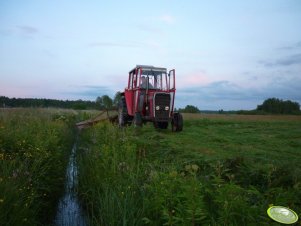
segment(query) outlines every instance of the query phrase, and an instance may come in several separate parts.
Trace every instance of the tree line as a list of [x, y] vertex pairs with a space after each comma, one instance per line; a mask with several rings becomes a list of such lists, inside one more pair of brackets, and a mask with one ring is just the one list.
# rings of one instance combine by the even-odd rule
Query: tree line
[[78, 100], [60, 100], [50, 99], [40, 98], [42, 99], [34, 98], [9, 98], [1, 95], [0, 100], [0, 107], [6, 108], [9, 107], [39, 107], [44, 108], [53, 107], [57, 108], [76, 109], [97, 109], [97, 107], [96, 102], [92, 101]]
[[100, 97], [97, 97], [95, 101], [85, 100], [61, 100], [40, 98], [11, 98], [3, 96], [0, 96], [0, 107], [4, 108], [25, 107], [25, 108], [30, 107], [35, 107], [46, 108], [50, 107], [59, 108], [69, 109], [82, 110], [88, 110], [93, 109], [97, 110], [110, 109], [117, 106], [118, 102], [120, 98], [120, 92], [117, 92], [112, 100], [107, 94]]
[[[91, 109], [100, 110], [118, 108], [118, 103], [121, 97], [121, 93], [117, 91], [112, 99], [109, 95], [98, 96], [95, 101], [83, 100], [62, 100], [48, 99], [26, 98], [9, 98], [4, 96], [0, 96], [0, 107], [40, 107], [45, 108], [50, 107], [71, 109], [80, 110], [87, 110]], [[253, 110], [227, 111], [220, 110], [218, 111], [210, 111], [210, 113], [214, 113], [225, 114], [229, 113], [234, 114], [301, 114], [300, 107], [300, 103], [287, 100], [283, 100], [276, 98], [270, 98], [265, 100], [262, 104], [257, 106], [257, 108]], [[186, 105], [185, 108], [174, 109], [182, 113], [200, 113], [201, 111], [198, 107], [191, 105]]]
[[178, 111], [182, 113], [199, 113], [203, 112], [208, 113], [229, 114], [293, 114], [297, 115], [301, 114], [300, 108], [300, 104], [298, 102], [294, 102], [290, 100], [284, 100], [276, 98], [267, 98], [262, 104], [257, 106], [257, 108], [253, 110], [225, 111], [223, 109], [216, 111], [202, 111], [198, 109], [198, 107], [192, 105], [188, 105], [187, 104], [185, 108], [179, 108]]
[[257, 106], [257, 111], [261, 111], [270, 113], [275, 114], [293, 114], [300, 113], [300, 107], [299, 103], [288, 100], [285, 101], [277, 98], [269, 98], [263, 102], [263, 104]]

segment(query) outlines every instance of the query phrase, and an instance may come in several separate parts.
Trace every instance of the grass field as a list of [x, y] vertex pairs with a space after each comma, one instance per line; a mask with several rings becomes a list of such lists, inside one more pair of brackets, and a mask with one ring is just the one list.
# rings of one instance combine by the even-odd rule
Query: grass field
[[[184, 114], [184, 131], [180, 133], [173, 133], [169, 130], [155, 130], [151, 124], [138, 128], [130, 127], [123, 129], [109, 123], [103, 122], [80, 132], [78, 151], [79, 181], [78, 194], [86, 212], [90, 225], [279, 225], [267, 217], [266, 211], [270, 204], [288, 206], [301, 215], [301, 116], [261, 116]], [[98, 112], [82, 111], [82, 112], [52, 109], [34, 109], [0, 109], [0, 225], [47, 225], [53, 222], [58, 200], [64, 190], [65, 172], [70, 151], [76, 135], [74, 123], [95, 116]]]
[[81, 132], [79, 152], [79, 193], [88, 215], [91, 225], [279, 225], [267, 217], [266, 211], [269, 205], [283, 205], [292, 208], [299, 214], [301, 213], [301, 118], [297, 116], [263, 116], [207, 115], [185, 114], [184, 132], [178, 133], [173, 133], [169, 130], [154, 130], [152, 125], [147, 125], [140, 129], [131, 128], [121, 129], [106, 122]]

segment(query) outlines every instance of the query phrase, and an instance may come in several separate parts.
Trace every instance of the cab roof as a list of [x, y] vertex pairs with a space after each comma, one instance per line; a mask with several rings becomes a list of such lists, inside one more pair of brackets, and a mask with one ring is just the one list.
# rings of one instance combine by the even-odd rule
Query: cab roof
[[137, 69], [142, 68], [142, 71], [145, 72], [150, 72], [148, 71], [155, 72], [162, 72], [166, 73], [167, 71], [167, 69], [165, 68], [160, 67], [156, 67], [149, 65], [136, 65], [136, 67], [132, 69], [129, 73], [130, 73], [136, 70]]

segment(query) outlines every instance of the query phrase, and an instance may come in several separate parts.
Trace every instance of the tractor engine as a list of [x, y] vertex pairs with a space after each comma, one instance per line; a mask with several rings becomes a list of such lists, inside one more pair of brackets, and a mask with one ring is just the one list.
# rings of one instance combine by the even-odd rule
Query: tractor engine
[[170, 116], [170, 105], [171, 101], [170, 94], [168, 93], [156, 93], [154, 96], [154, 115], [155, 121], [159, 122], [164, 121], [168, 121]]

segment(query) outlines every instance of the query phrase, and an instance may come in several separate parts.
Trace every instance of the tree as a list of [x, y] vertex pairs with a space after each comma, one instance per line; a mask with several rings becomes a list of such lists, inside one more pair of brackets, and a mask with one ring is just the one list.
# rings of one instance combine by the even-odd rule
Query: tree
[[119, 102], [121, 98], [121, 92], [118, 91], [118, 93], [117, 91], [114, 97], [113, 104], [113, 106], [117, 107]]
[[108, 95], [104, 95], [101, 97], [103, 105], [106, 109], [111, 109], [113, 105], [113, 101]]
[[269, 98], [264, 101], [262, 105], [258, 105], [257, 108], [258, 111], [262, 111], [274, 114], [291, 114], [300, 113], [300, 107], [299, 103], [290, 101], [290, 100], [283, 101], [283, 100], [276, 98]]
[[101, 109], [104, 108], [103, 103], [102, 97], [98, 96], [95, 101], [97, 106]]
[[102, 98], [98, 96], [95, 101], [97, 104], [101, 105], [102, 103]]

